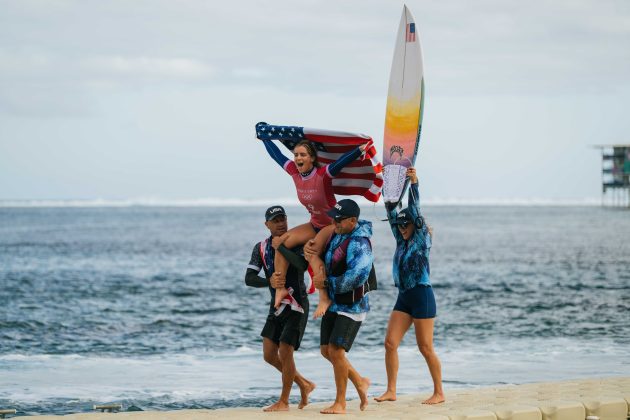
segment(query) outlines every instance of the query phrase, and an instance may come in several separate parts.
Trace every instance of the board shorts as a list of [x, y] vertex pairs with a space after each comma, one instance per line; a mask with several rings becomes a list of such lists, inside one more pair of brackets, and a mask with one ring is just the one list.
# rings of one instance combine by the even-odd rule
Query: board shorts
[[347, 352], [350, 350], [362, 323], [361, 321], [355, 321], [348, 317], [334, 312], [327, 311], [322, 319], [320, 334], [320, 346], [331, 344], [341, 347]]
[[398, 297], [393, 310], [403, 312], [409, 314], [415, 319], [428, 319], [436, 317], [436, 303], [433, 291], [431, 285], [417, 285], [414, 287], [405, 291], [399, 291]]
[[304, 333], [308, 319], [309, 307], [308, 299], [304, 299], [301, 305], [304, 310], [304, 314], [293, 310], [288, 306], [277, 316], [272, 313], [269, 314], [260, 335], [265, 338], [269, 339], [278, 345], [282, 342], [292, 346], [295, 351], [299, 349]]

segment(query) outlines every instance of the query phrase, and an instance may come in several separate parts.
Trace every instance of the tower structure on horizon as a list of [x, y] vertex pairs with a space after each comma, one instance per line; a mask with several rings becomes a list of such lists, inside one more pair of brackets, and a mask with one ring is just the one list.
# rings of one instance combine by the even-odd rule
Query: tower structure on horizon
[[602, 156], [602, 206], [613, 206], [630, 207], [630, 144], [614, 144], [612, 145], [602, 145], [594, 146], [601, 150]]

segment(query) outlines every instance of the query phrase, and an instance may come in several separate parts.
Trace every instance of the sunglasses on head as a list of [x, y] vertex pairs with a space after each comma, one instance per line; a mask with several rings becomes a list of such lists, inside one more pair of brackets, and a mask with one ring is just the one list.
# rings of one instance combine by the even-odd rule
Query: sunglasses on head
[[405, 221], [403, 222], [398, 223], [398, 226], [404, 229], [405, 228], [411, 223], [409, 221]]

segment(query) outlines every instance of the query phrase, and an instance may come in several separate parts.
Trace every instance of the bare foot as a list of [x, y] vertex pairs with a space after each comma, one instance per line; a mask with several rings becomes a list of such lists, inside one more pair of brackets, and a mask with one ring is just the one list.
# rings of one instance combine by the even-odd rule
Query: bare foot
[[325, 314], [327, 310], [330, 306], [332, 302], [328, 295], [327, 291], [324, 289], [319, 289], [319, 302], [317, 307], [314, 313], [314, 319], [321, 317]]
[[443, 394], [434, 393], [431, 397], [421, 403], [424, 404], [428, 404], [430, 405], [442, 403], [446, 400]]
[[267, 407], [263, 408], [263, 411], [266, 412], [287, 411], [289, 411], [289, 406], [287, 403], [280, 401], [277, 402]]
[[301, 399], [300, 403], [298, 405], [298, 409], [303, 409], [309, 403], [308, 398], [311, 392], [316, 388], [316, 384], [312, 382], [308, 381], [307, 380], [307, 384], [304, 388], [300, 387]]
[[334, 404], [327, 408], [321, 410], [320, 413], [323, 414], [345, 414], [346, 412], [345, 408], [345, 404], [343, 404], [335, 402]]
[[396, 401], [397, 397], [395, 391], [390, 391], [388, 390], [383, 394], [379, 397], [375, 397], [374, 400], [378, 402], [391, 401]]
[[288, 295], [288, 291], [285, 287], [276, 289], [275, 296], [275, 301], [274, 306], [277, 310], [280, 306], [282, 300]]
[[360, 411], [364, 411], [368, 404], [368, 397], [367, 392], [369, 387], [371, 383], [370, 379], [366, 377], [363, 377], [361, 381], [361, 385], [357, 388], [357, 392], [360, 398]]

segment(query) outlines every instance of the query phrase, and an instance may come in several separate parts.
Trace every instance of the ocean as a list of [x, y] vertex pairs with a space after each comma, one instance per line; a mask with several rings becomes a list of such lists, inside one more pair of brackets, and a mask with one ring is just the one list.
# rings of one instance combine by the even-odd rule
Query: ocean
[[[269, 296], [268, 290], [245, 287], [244, 274], [254, 244], [268, 235], [263, 224], [264, 207], [177, 207], [126, 206], [120, 207], [0, 207], [0, 407], [15, 407], [20, 414], [60, 414], [90, 411], [94, 403], [120, 402], [147, 410], [262, 406], [275, 402], [280, 390], [280, 374], [263, 361], [260, 332], [265, 320]], [[442, 362], [445, 391], [450, 389], [630, 374], [630, 211], [592, 206], [435, 206], [424, 208], [425, 219], [435, 228], [430, 271], [438, 307], [434, 345]], [[380, 395], [386, 384], [383, 343], [387, 321], [397, 294], [390, 272], [394, 243], [381, 206], [364, 206], [362, 217], [373, 222], [375, 263], [380, 289], [370, 294], [372, 308], [348, 357], [358, 371], [372, 380], [370, 395]], [[309, 322], [301, 349], [295, 354], [298, 371], [317, 384], [312, 401], [334, 400], [333, 368], [319, 356], [319, 320]], [[410, 330], [400, 348], [399, 394], [428, 393], [432, 390], [430, 376]], [[307, 216], [301, 207], [288, 207], [290, 226], [306, 222]], [[348, 398], [356, 398], [356, 392], [349, 386]], [[291, 400], [296, 403], [299, 393], [295, 387]]]

